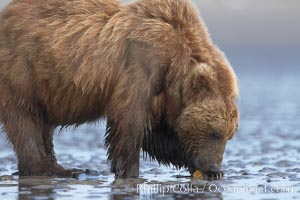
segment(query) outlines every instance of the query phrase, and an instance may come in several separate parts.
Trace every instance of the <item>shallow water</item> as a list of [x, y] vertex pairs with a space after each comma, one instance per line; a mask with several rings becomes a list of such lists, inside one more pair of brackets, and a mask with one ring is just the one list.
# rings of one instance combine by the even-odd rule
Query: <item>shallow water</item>
[[[296, 51], [271, 53], [252, 51], [245, 52], [232, 50], [227, 50], [228, 56], [234, 66], [240, 66], [235, 69], [239, 77], [241, 96], [239, 100], [241, 116], [239, 133], [228, 143], [226, 150], [222, 167], [226, 175], [222, 180], [214, 181], [201, 181], [188, 178], [176, 178], [177, 175], [189, 175], [185, 170], [179, 171], [171, 167], [160, 166], [156, 163], [146, 160], [142, 162], [140, 170], [140, 179], [135, 179], [114, 181], [113, 175], [109, 173], [109, 165], [106, 159], [106, 152], [104, 147], [103, 138], [105, 123], [100, 123], [96, 125], [84, 125], [75, 130], [69, 129], [56, 134], [55, 139], [55, 147], [59, 162], [68, 168], [72, 167], [99, 170], [100, 176], [88, 176], [82, 175], [77, 179], [54, 179], [38, 177], [20, 179], [16, 176], [10, 176], [16, 169], [17, 163], [13, 152], [4, 139], [0, 138], [0, 191], [1, 199], [91, 199], [124, 199], [138, 199], [142, 198], [151, 199], [162, 197], [169, 199], [183, 199], [187, 198], [196, 199], [300, 199], [300, 148], [299, 144], [300, 136], [300, 96], [298, 88], [300, 82], [298, 78], [300, 62]], [[285, 63], [283, 67], [280, 62]]]

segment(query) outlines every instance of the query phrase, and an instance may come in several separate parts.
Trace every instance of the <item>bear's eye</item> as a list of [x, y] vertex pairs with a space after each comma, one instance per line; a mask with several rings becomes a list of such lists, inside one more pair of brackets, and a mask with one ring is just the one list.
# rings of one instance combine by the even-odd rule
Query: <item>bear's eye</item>
[[219, 139], [217, 140], [221, 139], [221, 134], [218, 132], [213, 132], [212, 135], [214, 139]]

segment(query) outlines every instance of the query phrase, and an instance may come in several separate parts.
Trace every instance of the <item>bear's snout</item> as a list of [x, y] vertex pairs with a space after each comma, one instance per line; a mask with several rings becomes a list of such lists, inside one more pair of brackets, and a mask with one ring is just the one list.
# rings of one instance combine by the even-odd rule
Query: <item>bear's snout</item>
[[200, 171], [203, 177], [204, 178], [210, 180], [217, 180], [223, 178], [224, 174], [221, 170], [221, 165], [219, 165], [215, 163], [210, 164], [210, 163], [197, 162], [192, 165], [188, 167], [188, 170], [192, 176], [193, 176], [196, 171]]

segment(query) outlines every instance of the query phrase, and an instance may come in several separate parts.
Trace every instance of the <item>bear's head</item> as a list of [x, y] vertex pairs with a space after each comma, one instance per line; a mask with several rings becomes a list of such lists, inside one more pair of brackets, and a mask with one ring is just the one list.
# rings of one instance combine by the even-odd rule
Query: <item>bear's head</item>
[[239, 118], [238, 109], [235, 101], [238, 94], [235, 74], [226, 59], [222, 53], [217, 55], [222, 57], [221, 62], [215, 62], [214, 66], [204, 63], [192, 64], [191, 70], [188, 74], [182, 86], [182, 106], [174, 127], [180, 145], [183, 153], [181, 157], [184, 160], [183, 165], [187, 167], [191, 175], [197, 170], [199, 170], [208, 177], [213, 178], [219, 178], [223, 176], [221, 169], [221, 165], [225, 148], [227, 141], [231, 139], [235, 133], [238, 127], [238, 120]]

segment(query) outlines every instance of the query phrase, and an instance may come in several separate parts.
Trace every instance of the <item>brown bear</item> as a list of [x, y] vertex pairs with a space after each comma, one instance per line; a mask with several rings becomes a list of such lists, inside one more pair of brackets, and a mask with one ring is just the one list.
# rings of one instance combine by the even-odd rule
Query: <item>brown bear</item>
[[172, 164], [179, 168], [184, 167], [192, 173], [197, 170], [212, 178], [219, 178], [223, 175], [220, 169], [226, 143], [235, 133], [238, 123], [238, 111], [235, 99], [238, 95], [237, 81], [234, 72], [221, 51], [212, 43], [205, 26], [191, 2], [187, 0], [141, 0], [122, 6], [118, 0], [15, 0], [1, 12], [0, 31], [0, 119], [6, 136], [16, 152], [20, 176], [71, 176], [73, 171], [65, 169], [57, 163], [53, 147], [53, 132], [55, 128], [92, 122], [105, 117], [107, 121], [106, 145], [108, 149], [108, 158], [111, 162], [111, 170], [118, 178], [139, 177], [139, 157], [141, 149], [160, 163], [168, 165]]

